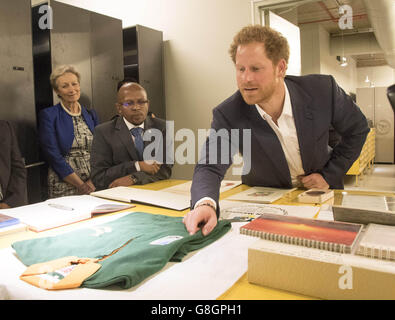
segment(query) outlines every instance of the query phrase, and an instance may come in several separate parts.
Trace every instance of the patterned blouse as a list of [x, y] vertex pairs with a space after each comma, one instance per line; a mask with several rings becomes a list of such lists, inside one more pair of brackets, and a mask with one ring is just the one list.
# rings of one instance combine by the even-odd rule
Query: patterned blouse
[[[83, 118], [81, 114], [81, 111], [77, 114], [72, 113], [61, 104], [66, 112], [72, 116], [74, 128], [74, 138], [72, 146], [69, 152], [65, 157], [66, 162], [69, 164], [74, 171], [83, 181], [87, 181], [90, 176], [90, 151], [93, 139], [93, 135]], [[57, 174], [49, 166], [48, 173], [48, 180], [49, 198], [53, 198], [72, 195], [77, 195], [77, 188], [61, 180]]]

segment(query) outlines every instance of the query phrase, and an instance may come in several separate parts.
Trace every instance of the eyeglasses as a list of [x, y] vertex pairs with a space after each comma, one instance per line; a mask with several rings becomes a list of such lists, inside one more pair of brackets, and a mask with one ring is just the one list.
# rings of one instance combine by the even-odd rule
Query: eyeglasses
[[118, 105], [121, 105], [125, 107], [132, 107], [137, 106], [141, 107], [148, 103], [148, 100], [138, 100], [136, 101], [130, 100], [122, 103], [118, 103]]

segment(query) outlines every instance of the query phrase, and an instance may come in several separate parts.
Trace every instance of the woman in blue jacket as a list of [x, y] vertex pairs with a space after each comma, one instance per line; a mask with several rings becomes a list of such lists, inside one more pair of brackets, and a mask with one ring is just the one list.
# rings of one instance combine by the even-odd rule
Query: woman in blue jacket
[[59, 97], [61, 102], [51, 107], [43, 109], [39, 114], [39, 132], [41, 148], [49, 165], [48, 174], [49, 198], [78, 194], [88, 194], [94, 191], [95, 187], [90, 179], [90, 150], [92, 142], [94, 128], [98, 123], [97, 114], [92, 110], [88, 111], [85, 107], [81, 106], [78, 101], [80, 97], [80, 75], [73, 66], [62, 66], [54, 70], [50, 77], [52, 87]]

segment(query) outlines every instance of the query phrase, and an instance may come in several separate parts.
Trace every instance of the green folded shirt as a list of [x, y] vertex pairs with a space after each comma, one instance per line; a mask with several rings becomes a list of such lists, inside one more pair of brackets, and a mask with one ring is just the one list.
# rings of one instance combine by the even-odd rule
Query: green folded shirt
[[23, 263], [28, 266], [69, 256], [73, 256], [100, 259], [101, 268], [82, 283], [81, 287], [100, 288], [115, 284], [125, 289], [135, 286], [145, 279], [163, 268], [168, 261], [180, 261], [189, 252], [202, 248], [218, 239], [231, 229], [230, 221], [219, 221], [215, 229], [208, 236], [203, 236], [200, 231], [191, 236], [187, 231], [181, 217], [172, 217], [141, 212], [134, 212], [108, 223], [77, 230], [56, 236], [15, 242], [12, 246]]

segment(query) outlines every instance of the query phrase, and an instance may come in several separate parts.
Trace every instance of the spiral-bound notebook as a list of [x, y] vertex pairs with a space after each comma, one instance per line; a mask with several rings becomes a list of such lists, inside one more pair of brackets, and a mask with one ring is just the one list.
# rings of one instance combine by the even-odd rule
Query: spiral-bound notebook
[[343, 222], [318, 220], [288, 216], [283, 216], [272, 214], [264, 214], [240, 228], [240, 233], [248, 235], [255, 236], [268, 240], [276, 241], [303, 246], [344, 253], [350, 253], [353, 249], [359, 235], [362, 229], [363, 225]]
[[395, 260], [395, 227], [393, 226], [374, 224], [369, 224], [367, 227], [365, 232], [363, 233], [356, 254], [363, 255], [368, 257], [389, 260]]

